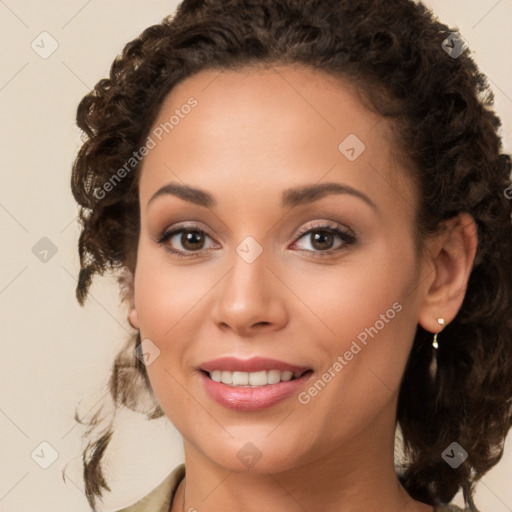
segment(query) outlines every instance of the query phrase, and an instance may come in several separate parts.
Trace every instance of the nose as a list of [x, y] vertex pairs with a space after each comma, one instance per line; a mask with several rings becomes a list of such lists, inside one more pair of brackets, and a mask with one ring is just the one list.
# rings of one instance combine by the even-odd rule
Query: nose
[[276, 279], [276, 271], [268, 267], [263, 253], [250, 264], [236, 253], [233, 257], [233, 267], [228, 273], [216, 289], [217, 295], [212, 313], [213, 319], [217, 326], [226, 332], [230, 331], [242, 337], [251, 337], [257, 335], [266, 334], [283, 328], [288, 323], [288, 313], [285, 304], [287, 289], [280, 279]]

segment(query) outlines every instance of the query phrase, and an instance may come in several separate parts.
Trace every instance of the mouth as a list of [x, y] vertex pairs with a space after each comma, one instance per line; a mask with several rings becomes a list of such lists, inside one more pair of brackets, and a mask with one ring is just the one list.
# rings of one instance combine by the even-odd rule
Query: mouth
[[313, 377], [314, 369], [284, 364], [280, 362], [270, 363], [275, 368], [262, 369], [261, 365], [255, 365], [254, 360], [250, 363], [252, 371], [239, 371], [240, 364], [225, 363], [224, 366], [229, 366], [230, 370], [218, 368], [217, 364], [208, 363], [208, 369], [200, 368], [198, 374], [204, 385], [204, 389], [210, 398], [225, 408], [242, 412], [254, 412], [268, 409], [291, 398], [302, 390]]
[[252, 388], [261, 387], [278, 384], [282, 382], [286, 382], [296, 380], [307, 374], [312, 373], [313, 369], [308, 369], [300, 371], [282, 371], [275, 369], [263, 370], [254, 372], [217, 370], [208, 371], [200, 369], [203, 374], [212, 381], [224, 384], [233, 387], [239, 387]]

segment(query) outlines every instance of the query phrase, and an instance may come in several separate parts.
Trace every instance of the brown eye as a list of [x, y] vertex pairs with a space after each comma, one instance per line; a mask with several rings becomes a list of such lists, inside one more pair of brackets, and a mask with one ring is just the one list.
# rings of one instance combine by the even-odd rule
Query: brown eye
[[196, 227], [189, 227], [183, 226], [163, 233], [158, 240], [158, 244], [163, 245], [165, 249], [179, 257], [190, 257], [198, 256], [203, 252], [205, 252], [208, 248], [206, 245], [208, 239], [212, 239], [202, 230]]
[[334, 237], [332, 233], [326, 231], [316, 230], [318, 231], [313, 231], [309, 233], [311, 237], [310, 239], [314, 248], [318, 250], [327, 250], [333, 247], [332, 246], [334, 241]]
[[183, 230], [180, 238], [180, 242], [185, 249], [192, 251], [202, 249], [204, 244], [204, 233], [200, 231], [194, 230]]
[[[356, 241], [356, 237], [347, 231], [345, 231], [336, 226], [322, 225], [314, 226], [299, 235], [298, 241], [303, 239], [308, 242], [309, 247], [303, 248], [301, 250], [311, 253], [312, 256], [318, 257], [327, 256], [339, 252]], [[336, 239], [341, 240], [336, 245]]]

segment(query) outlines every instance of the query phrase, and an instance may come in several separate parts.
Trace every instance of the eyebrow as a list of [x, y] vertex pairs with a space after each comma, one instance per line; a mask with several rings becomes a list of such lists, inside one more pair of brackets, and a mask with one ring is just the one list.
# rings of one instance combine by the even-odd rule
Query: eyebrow
[[[376, 204], [367, 196], [358, 190], [346, 185], [333, 182], [319, 184], [309, 185], [284, 190], [282, 196], [282, 207], [292, 207], [316, 201], [326, 196], [333, 194], [346, 194], [354, 196], [362, 200], [370, 206], [373, 210], [378, 211]], [[218, 204], [211, 194], [203, 190], [174, 182], [165, 185], [156, 191], [149, 200], [147, 204], [149, 206], [156, 198], [167, 195], [173, 195], [178, 197], [185, 201], [201, 206], [210, 208]]]
[[362, 200], [370, 206], [373, 210], [378, 211], [376, 204], [367, 196], [358, 190], [347, 185], [331, 182], [329, 183], [325, 183], [306, 186], [284, 190], [282, 198], [283, 207], [288, 206], [295, 206], [315, 201], [332, 194], [346, 194], [354, 196]]

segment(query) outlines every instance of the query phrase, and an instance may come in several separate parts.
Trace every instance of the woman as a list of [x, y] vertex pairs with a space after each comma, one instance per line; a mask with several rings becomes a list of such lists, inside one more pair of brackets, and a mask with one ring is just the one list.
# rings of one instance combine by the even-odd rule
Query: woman
[[[467, 510], [477, 510], [472, 498], [475, 483], [499, 461], [511, 420], [512, 380], [512, 247], [510, 157], [500, 152], [499, 124], [484, 76], [478, 70], [461, 38], [413, 1], [184, 0], [175, 14], [126, 45], [110, 72], [79, 104], [77, 121], [87, 137], [74, 164], [71, 189], [81, 207], [80, 272], [76, 296], [82, 305], [94, 274], [116, 269], [129, 306], [128, 319], [136, 334], [115, 362], [110, 387], [115, 404], [140, 409], [149, 396], [148, 419], [166, 415], [184, 437], [185, 461], [146, 498], [124, 510], [205, 511], [231, 510], [433, 512], [461, 510], [448, 503], [462, 487]], [[93, 510], [102, 488], [109, 489], [99, 463], [112, 433], [109, 429], [87, 447], [83, 457], [87, 496]], [[395, 432], [403, 437], [404, 463], [394, 461]]]

